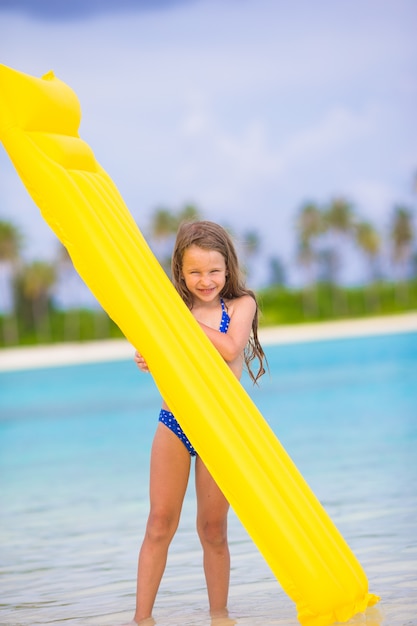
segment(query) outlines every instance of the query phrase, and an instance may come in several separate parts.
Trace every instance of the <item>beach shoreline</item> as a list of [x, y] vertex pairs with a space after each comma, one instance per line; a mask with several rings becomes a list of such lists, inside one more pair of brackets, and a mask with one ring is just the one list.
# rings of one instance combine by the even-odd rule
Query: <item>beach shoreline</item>
[[[109, 361], [127, 360], [133, 358], [134, 349], [126, 339], [109, 339], [85, 342], [76, 342], [37, 346], [26, 346], [0, 349], [0, 372], [52, 367]], [[259, 332], [261, 343], [266, 346], [270, 345], [307, 342], [386, 334], [404, 333], [417, 331], [417, 312], [378, 317], [362, 318], [269, 327], [261, 328]]]

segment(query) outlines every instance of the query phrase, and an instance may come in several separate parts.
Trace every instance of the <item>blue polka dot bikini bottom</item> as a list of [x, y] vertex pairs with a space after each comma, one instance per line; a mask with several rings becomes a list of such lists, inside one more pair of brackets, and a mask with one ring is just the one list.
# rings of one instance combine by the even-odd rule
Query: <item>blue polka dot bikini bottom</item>
[[197, 455], [196, 449], [195, 450], [187, 437], [178, 422], [175, 418], [173, 414], [169, 411], [161, 409], [159, 416], [159, 421], [169, 428], [183, 443], [192, 457]]

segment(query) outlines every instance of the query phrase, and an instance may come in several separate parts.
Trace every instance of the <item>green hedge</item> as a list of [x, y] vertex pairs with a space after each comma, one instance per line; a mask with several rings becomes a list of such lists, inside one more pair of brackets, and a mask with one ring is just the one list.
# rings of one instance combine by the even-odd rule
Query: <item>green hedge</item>
[[259, 301], [262, 311], [261, 325], [265, 326], [342, 319], [394, 314], [408, 311], [417, 310], [417, 281], [399, 284], [385, 283], [372, 285], [367, 287], [343, 288], [322, 284], [307, 290], [289, 290], [282, 288], [269, 288], [258, 292]]
[[[343, 288], [322, 284], [308, 290], [292, 290], [279, 287], [273, 287], [258, 291], [258, 296], [261, 309], [260, 326], [268, 326], [340, 319], [356, 318], [392, 314], [417, 310], [417, 281], [411, 281], [406, 283], [396, 284], [381, 283], [366, 287], [350, 288]], [[40, 345], [61, 342], [87, 341], [123, 337], [122, 333], [103, 311], [82, 310], [58, 311], [50, 307], [36, 324], [30, 317], [0, 316], [0, 347], [7, 347], [17, 345]]]

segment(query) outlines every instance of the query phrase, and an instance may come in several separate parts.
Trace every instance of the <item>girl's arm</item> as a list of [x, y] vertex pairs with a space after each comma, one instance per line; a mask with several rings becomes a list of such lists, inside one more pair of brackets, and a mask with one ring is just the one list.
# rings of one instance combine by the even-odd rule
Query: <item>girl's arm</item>
[[246, 295], [232, 301], [229, 314], [231, 318], [229, 328], [227, 333], [222, 333], [197, 320], [207, 336], [226, 362], [231, 363], [241, 356], [248, 342], [251, 331], [253, 319], [256, 311], [256, 302], [251, 296]]
[[[231, 320], [227, 334], [221, 332], [197, 320], [202, 329], [226, 362], [231, 363], [241, 356], [248, 342], [252, 327], [252, 323], [256, 310], [256, 304], [254, 299], [250, 295], [245, 295], [235, 300], [230, 308], [230, 314]], [[142, 355], [136, 351], [134, 357], [135, 363], [142, 372], [149, 373], [148, 365]]]

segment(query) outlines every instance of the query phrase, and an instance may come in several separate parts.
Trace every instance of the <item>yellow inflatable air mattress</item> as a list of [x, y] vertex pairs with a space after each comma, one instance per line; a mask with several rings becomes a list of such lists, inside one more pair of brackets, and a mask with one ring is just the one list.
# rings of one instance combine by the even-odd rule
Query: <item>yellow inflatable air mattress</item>
[[67, 249], [79, 274], [134, 347], [144, 355], [159, 389], [283, 588], [296, 604], [299, 622], [304, 626], [325, 626], [337, 621], [344, 621], [378, 601], [378, 597], [369, 593], [367, 579], [358, 561], [249, 397], [201, 330], [173, 287], [143, 238], [110, 177], [97, 162], [91, 149], [78, 135], [81, 116], [79, 102], [73, 91], [50, 72], [40, 79], [0, 65], [0, 138], [30, 195], [39, 207], [44, 218]]

